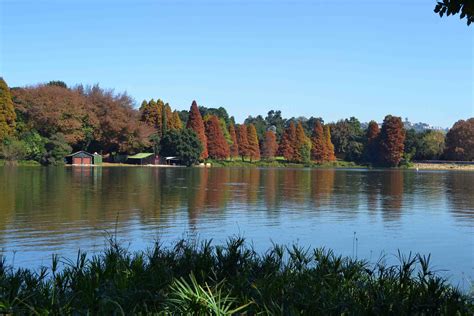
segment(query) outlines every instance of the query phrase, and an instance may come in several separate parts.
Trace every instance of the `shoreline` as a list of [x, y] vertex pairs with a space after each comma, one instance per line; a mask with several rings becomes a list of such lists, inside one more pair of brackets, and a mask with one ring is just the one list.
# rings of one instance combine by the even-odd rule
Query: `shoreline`
[[411, 167], [408, 169], [423, 170], [443, 170], [468, 171], [474, 171], [474, 165], [465, 164], [447, 163], [413, 163]]
[[[390, 170], [399, 169], [404, 170], [451, 171], [474, 171], [474, 164], [460, 164], [451, 162], [441, 163], [428, 163], [416, 162], [412, 163], [408, 166], [392, 168], [372, 166], [362, 165], [353, 162], [339, 161], [332, 163], [318, 164], [314, 163], [306, 164], [289, 163], [276, 160], [274, 161], [259, 161], [255, 162], [235, 160], [233, 161], [212, 161], [208, 161], [211, 165], [209, 166], [197, 165], [192, 168], [286, 168], [291, 169], [300, 168], [323, 169], [371, 169]], [[92, 167], [97, 168], [103, 167], [107, 168], [128, 167], [167, 168], [189, 168], [182, 165], [138, 165], [119, 163], [111, 163], [105, 162], [100, 165], [70, 165], [66, 164], [62, 166], [67, 168], [74, 167]], [[19, 161], [13, 166], [22, 167], [43, 167], [35, 161]], [[0, 160], [0, 167], [9, 166], [2, 160]]]

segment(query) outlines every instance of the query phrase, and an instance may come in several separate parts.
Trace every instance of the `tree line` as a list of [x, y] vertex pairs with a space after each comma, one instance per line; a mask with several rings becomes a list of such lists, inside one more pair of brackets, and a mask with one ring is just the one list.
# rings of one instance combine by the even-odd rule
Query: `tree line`
[[270, 110], [266, 116], [249, 117], [241, 124], [236, 123], [223, 107], [211, 108], [200, 106], [194, 100], [189, 111], [173, 110], [170, 105], [159, 99], [144, 100], [137, 110], [132, 98], [125, 93], [118, 93], [97, 86], [82, 86], [68, 87], [64, 82], [54, 81], [44, 84], [10, 89], [2, 78], [0, 84], [0, 157], [7, 160], [34, 160], [46, 165], [62, 163], [65, 156], [73, 151], [82, 150], [99, 153], [111, 160], [118, 156], [146, 151], [165, 156], [178, 156], [187, 166], [208, 159], [219, 160], [240, 159], [252, 162], [279, 159], [294, 163], [328, 163], [338, 159], [364, 164], [395, 166], [413, 160], [445, 159], [450, 160], [474, 160], [474, 118], [457, 121], [448, 132], [429, 130], [422, 132], [406, 130], [400, 117], [387, 115], [381, 125], [372, 120], [366, 127], [357, 119], [353, 117], [326, 124], [321, 117], [301, 117], [283, 118], [280, 111]]

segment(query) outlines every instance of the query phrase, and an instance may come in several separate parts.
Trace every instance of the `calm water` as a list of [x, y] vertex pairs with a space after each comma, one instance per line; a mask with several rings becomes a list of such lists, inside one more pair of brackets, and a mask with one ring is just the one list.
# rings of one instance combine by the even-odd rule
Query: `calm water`
[[452, 281], [460, 285], [474, 278], [474, 173], [449, 171], [430, 172], [426, 171], [378, 170], [241, 169], [131, 168], [0, 168], [0, 246], [9, 261], [18, 266], [37, 267], [50, 264], [51, 252], [73, 257], [78, 248], [92, 252], [103, 249], [105, 232], [114, 232], [133, 249], [147, 248], [158, 236], [165, 243], [184, 237], [212, 238], [220, 243], [230, 235], [237, 234], [245, 236], [260, 250], [266, 249], [273, 242], [288, 244], [292, 242], [314, 247], [325, 246], [333, 249], [338, 253], [367, 259], [373, 262], [384, 255], [389, 262], [394, 260], [398, 248], [404, 253], [414, 252], [431, 253], [435, 268], [444, 269]]

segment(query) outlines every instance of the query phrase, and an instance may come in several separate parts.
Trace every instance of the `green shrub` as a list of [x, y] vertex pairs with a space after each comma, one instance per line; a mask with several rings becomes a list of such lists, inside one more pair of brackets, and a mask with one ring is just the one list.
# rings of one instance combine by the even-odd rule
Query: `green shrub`
[[406, 257], [399, 255], [400, 263], [394, 266], [389, 266], [379, 263], [372, 265], [362, 260], [339, 256], [328, 250], [303, 248], [296, 245], [287, 247], [275, 245], [264, 253], [258, 253], [241, 238], [231, 238], [224, 246], [213, 246], [209, 241], [199, 242], [182, 240], [167, 248], [158, 243], [147, 251], [132, 253], [113, 240], [103, 253], [89, 258], [83, 253], [79, 253], [75, 261], [53, 257], [51, 267], [34, 270], [17, 268], [7, 265], [5, 259], [0, 260], [0, 313], [23, 314], [92, 314], [97, 315], [122, 314], [201, 314], [226, 315], [234, 313], [276, 315], [436, 315], [472, 315], [474, 311], [473, 297], [462, 293], [429, 268], [429, 257], [410, 255]]

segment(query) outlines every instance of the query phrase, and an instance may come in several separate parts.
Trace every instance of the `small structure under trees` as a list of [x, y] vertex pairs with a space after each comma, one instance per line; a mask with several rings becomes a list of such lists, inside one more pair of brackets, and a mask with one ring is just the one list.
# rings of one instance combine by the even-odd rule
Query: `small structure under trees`
[[127, 164], [142, 165], [154, 165], [159, 163], [159, 158], [153, 153], [139, 153], [128, 157], [126, 161]]
[[66, 161], [67, 164], [76, 165], [98, 165], [102, 164], [102, 158], [100, 155], [96, 154], [92, 154], [85, 151], [79, 151], [65, 157]]

